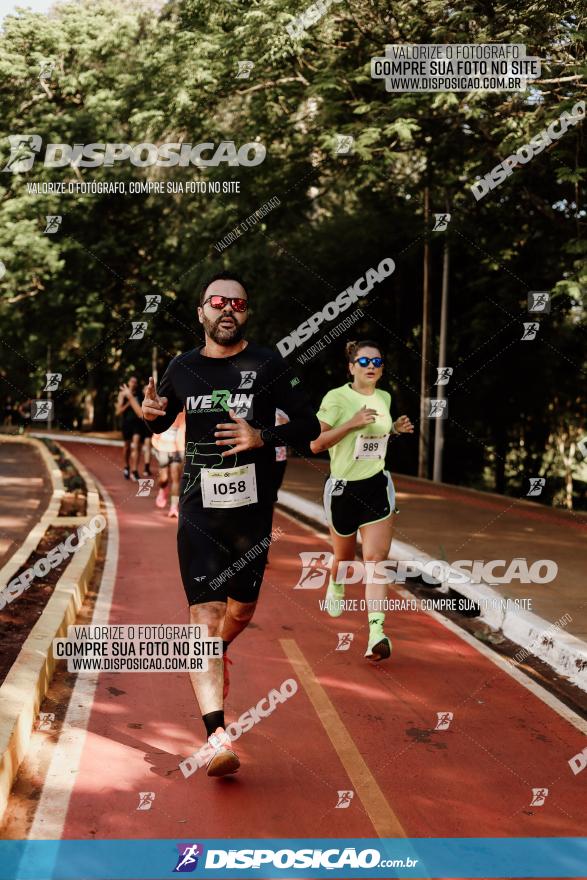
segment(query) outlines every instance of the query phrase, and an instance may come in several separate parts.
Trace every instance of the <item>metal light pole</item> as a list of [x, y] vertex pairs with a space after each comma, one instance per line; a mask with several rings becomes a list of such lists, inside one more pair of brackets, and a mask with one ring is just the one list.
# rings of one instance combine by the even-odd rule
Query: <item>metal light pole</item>
[[[439, 356], [438, 364], [439, 368], [446, 367], [446, 343], [449, 285], [449, 268], [450, 252], [448, 235], [444, 241], [443, 260], [442, 289], [440, 325]], [[436, 418], [435, 423], [434, 458], [433, 469], [433, 481], [442, 481], [443, 450], [444, 440], [444, 419]], [[444, 385], [440, 383], [437, 387], [437, 399], [444, 400]]]
[[418, 477], [428, 478], [429, 427], [429, 421], [426, 407], [428, 386], [428, 364], [430, 345], [430, 298], [429, 285], [430, 281], [429, 252], [429, 189], [426, 185], [424, 192], [424, 221], [425, 229], [423, 271], [423, 307], [422, 330], [421, 369], [420, 394], [420, 416], [418, 462]]

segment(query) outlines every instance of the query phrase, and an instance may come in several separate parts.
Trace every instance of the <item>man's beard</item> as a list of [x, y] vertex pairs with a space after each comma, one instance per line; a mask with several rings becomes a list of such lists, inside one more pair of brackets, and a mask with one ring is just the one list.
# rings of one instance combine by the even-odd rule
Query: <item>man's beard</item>
[[[207, 335], [217, 344], [223, 346], [230, 346], [240, 341], [243, 337], [246, 322], [240, 324], [231, 316], [222, 315], [214, 321], [210, 320], [204, 314], [203, 321], [204, 329]], [[232, 321], [234, 326], [230, 328], [225, 328], [220, 326], [220, 322], [228, 317]]]

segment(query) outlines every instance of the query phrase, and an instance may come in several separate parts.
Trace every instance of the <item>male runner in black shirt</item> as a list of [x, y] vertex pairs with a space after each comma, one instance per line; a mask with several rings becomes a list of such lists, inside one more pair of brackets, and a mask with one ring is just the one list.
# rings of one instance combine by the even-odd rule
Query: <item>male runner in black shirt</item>
[[[320, 434], [320, 426], [310, 402], [282, 357], [273, 351], [242, 339], [247, 320], [248, 298], [244, 283], [233, 273], [220, 273], [207, 281], [202, 290], [197, 314], [205, 332], [205, 344], [172, 359], [156, 391], [152, 377], [145, 394], [142, 413], [152, 433], [161, 433], [169, 427], [183, 407], [186, 413], [185, 468], [181, 485], [178, 531], [178, 551], [182, 580], [190, 608], [190, 623], [208, 626], [209, 637], [221, 636], [225, 645], [224, 662], [210, 659], [208, 671], [189, 674], [214, 753], [208, 766], [208, 775], [220, 776], [237, 771], [240, 762], [226, 737], [223, 704], [228, 691], [227, 646], [252, 619], [263, 577], [270, 540], [274, 491], [275, 447], [287, 445], [301, 451]], [[284, 409], [291, 421], [275, 427], [275, 409]]]

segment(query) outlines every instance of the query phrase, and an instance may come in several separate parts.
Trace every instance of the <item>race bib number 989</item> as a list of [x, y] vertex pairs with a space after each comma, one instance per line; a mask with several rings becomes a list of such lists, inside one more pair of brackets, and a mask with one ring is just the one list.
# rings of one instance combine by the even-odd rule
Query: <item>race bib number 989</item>
[[233, 508], [248, 505], [257, 502], [257, 493], [255, 469], [254, 463], [238, 467], [226, 469], [201, 469], [201, 485], [203, 506], [210, 508]]
[[355, 443], [354, 460], [381, 460], [385, 458], [389, 434], [373, 436], [359, 434]]

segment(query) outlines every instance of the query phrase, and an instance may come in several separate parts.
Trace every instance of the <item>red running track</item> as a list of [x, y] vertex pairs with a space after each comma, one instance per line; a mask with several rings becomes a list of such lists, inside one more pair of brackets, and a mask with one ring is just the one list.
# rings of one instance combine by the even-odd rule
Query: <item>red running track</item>
[[[404, 835], [411, 837], [583, 836], [586, 774], [574, 776], [567, 762], [586, 745], [583, 733], [461, 636], [424, 612], [389, 613], [386, 624], [394, 645], [391, 662], [375, 665], [363, 659], [366, 641], [366, 614], [349, 612], [334, 621], [318, 609], [324, 590], [293, 590], [300, 574], [299, 551], [328, 549], [326, 542], [311, 531], [278, 512], [274, 524], [285, 532], [273, 547], [255, 620], [232, 646], [232, 688], [227, 704], [227, 721], [233, 720], [289, 677], [299, 681], [299, 692], [236, 742], [243, 766], [234, 778], [212, 781], [202, 769], [185, 779], [177, 764], [204, 743], [204, 730], [186, 673], [101, 673], [78, 768], [71, 769], [72, 791], [62, 830], [62, 838], [299, 837], [364, 837]], [[186, 623], [187, 610], [175, 552], [176, 523], [154, 508], [154, 498], [135, 497], [136, 485], [122, 480], [119, 448], [65, 444], [112, 494], [120, 531], [120, 556], [109, 623]], [[137, 811], [140, 790], [156, 793], [150, 811]], [[533, 788], [549, 788], [544, 806], [530, 806]], [[355, 635], [349, 651], [337, 651], [338, 631]], [[339, 790], [356, 792], [348, 809], [336, 809]], [[448, 730], [435, 730], [438, 712], [454, 713]], [[350, 587], [352, 598], [360, 598], [357, 587]]]

